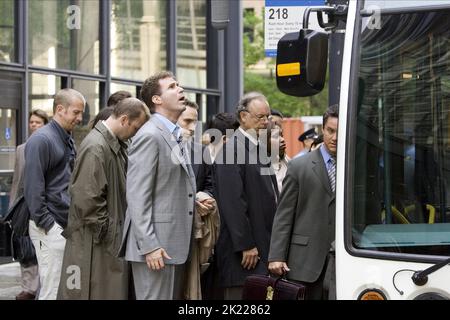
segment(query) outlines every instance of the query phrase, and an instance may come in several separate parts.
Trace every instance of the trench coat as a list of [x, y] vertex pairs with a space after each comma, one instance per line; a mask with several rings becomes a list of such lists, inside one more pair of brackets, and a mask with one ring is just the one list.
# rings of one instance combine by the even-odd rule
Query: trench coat
[[69, 211], [68, 225], [63, 234], [67, 240], [65, 249], [60, 283], [58, 293], [58, 299], [128, 299], [128, 265], [125, 260], [117, 256], [122, 236], [122, 230], [126, 209], [126, 145], [113, 136], [102, 122], [99, 122], [83, 141], [77, 157], [70, 188], [71, 204]]

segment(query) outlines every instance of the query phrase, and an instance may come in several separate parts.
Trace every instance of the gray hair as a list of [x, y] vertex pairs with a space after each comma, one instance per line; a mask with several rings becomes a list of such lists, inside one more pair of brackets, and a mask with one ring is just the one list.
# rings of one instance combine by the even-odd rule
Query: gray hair
[[53, 107], [53, 113], [57, 112], [56, 111], [56, 106], [60, 105], [64, 106], [66, 108], [74, 102], [74, 100], [78, 100], [83, 102], [83, 105], [86, 105], [86, 101], [84, 97], [79, 91], [70, 88], [66, 88], [57, 92], [54, 98]]
[[244, 111], [248, 111], [248, 108], [250, 104], [253, 100], [260, 100], [266, 102], [267, 102], [267, 99], [262, 93], [253, 91], [254, 92], [249, 92], [245, 94], [239, 102], [237, 107], [236, 108], [236, 117], [239, 122], [241, 121], [240, 117], [240, 113]]

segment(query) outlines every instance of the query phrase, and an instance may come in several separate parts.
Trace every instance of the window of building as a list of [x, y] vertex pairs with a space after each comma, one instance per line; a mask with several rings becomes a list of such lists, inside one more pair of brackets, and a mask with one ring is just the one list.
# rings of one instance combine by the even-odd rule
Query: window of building
[[177, 64], [177, 78], [183, 86], [198, 88], [207, 88], [206, 77], [206, 56], [207, 48], [206, 25], [206, 13], [207, 5], [205, 0], [187, 0], [185, 1], [177, 1], [177, 54], [176, 58]]
[[110, 94], [112, 94], [118, 91], [127, 91], [131, 93], [133, 97], [138, 97], [137, 92], [136, 86], [131, 85], [127, 85], [118, 83], [111, 83], [110, 88]]
[[1, 0], [0, 3], [0, 61], [9, 62], [15, 61], [15, 47], [14, 49], [15, 37], [14, 25], [15, 23], [14, 5], [14, 0]]
[[[0, 172], [7, 171], [11, 173], [14, 167], [15, 152], [17, 141], [17, 120], [22, 101], [22, 77], [16, 74], [8, 72], [0, 72], [0, 133]], [[0, 192], [5, 191], [9, 191], [9, 187], [0, 185]]]
[[77, 146], [79, 146], [81, 142], [90, 130], [90, 120], [94, 119], [95, 115], [99, 112], [100, 98], [100, 87], [99, 82], [79, 79], [72, 79], [72, 88], [82, 93], [86, 100], [86, 105], [84, 110], [82, 123], [74, 129], [73, 134], [74, 139]]
[[166, 69], [166, 16], [167, 0], [112, 0], [111, 29], [111, 73], [113, 77], [117, 77], [142, 81], [150, 75], [158, 71]]
[[41, 109], [45, 111], [51, 118], [53, 115], [53, 102], [54, 96], [61, 88], [61, 77], [53, 75], [42, 74], [36, 73], [32, 73], [29, 78], [29, 86], [30, 90], [29, 99], [29, 111], [36, 109]]
[[79, 0], [75, 6], [71, 0], [41, 0], [39, 1], [28, 1], [29, 11], [28, 17], [29, 25], [29, 56], [30, 64], [43, 67], [73, 70], [89, 73], [98, 74], [100, 62], [99, 25], [100, 18], [99, 11], [99, 0]]

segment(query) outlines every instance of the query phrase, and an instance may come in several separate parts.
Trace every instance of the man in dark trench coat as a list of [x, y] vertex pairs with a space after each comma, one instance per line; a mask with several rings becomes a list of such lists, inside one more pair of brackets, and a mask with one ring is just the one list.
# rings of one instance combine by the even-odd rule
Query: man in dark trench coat
[[149, 110], [143, 102], [135, 98], [127, 98], [115, 105], [112, 115], [106, 120], [98, 122], [81, 144], [72, 178], [70, 190], [72, 200], [69, 212], [68, 225], [63, 234], [67, 239], [65, 250], [60, 284], [58, 292], [58, 299], [128, 299], [128, 270], [127, 261], [117, 257], [122, 235], [123, 223], [127, 206], [126, 201], [126, 171], [127, 155], [125, 141], [134, 136], [138, 130], [149, 118]]

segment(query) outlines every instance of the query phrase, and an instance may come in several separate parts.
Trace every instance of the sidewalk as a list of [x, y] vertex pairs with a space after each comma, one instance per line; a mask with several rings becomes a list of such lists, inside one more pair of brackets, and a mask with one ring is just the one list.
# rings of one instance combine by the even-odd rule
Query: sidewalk
[[11, 262], [13, 263], [0, 264], [0, 300], [15, 300], [15, 296], [21, 291], [20, 282], [20, 266], [18, 262]]

